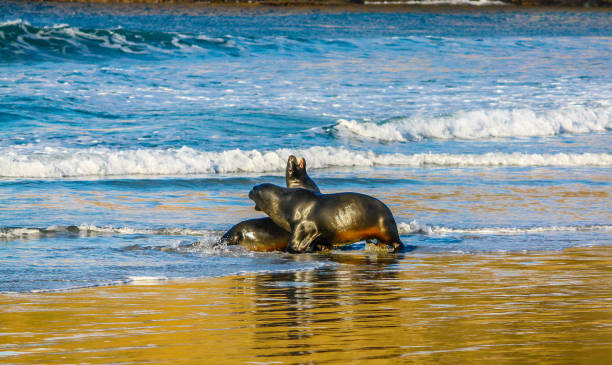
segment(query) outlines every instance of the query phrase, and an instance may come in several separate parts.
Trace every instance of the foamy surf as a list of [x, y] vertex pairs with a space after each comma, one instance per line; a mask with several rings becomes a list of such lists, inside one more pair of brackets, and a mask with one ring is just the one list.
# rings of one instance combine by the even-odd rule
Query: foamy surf
[[[34, 239], [50, 237], [61, 235], [76, 235], [82, 237], [105, 235], [140, 235], [163, 236], [179, 236], [198, 237], [198, 241], [187, 246], [196, 249], [213, 249], [217, 252], [227, 250], [226, 246], [221, 245], [212, 247], [226, 230], [217, 230], [182, 228], [152, 228], [114, 227], [110, 226], [102, 227], [91, 225], [53, 226], [44, 228], [28, 227], [0, 227], [0, 239], [10, 240], [15, 239]], [[509, 235], [532, 234], [551, 232], [608, 232], [612, 231], [612, 225], [586, 225], [523, 227], [493, 227], [459, 228], [447, 227], [425, 224], [414, 220], [407, 222], [400, 222], [397, 224], [400, 235], [420, 234], [427, 235], [462, 234], [495, 235]], [[168, 246], [173, 249], [188, 248], [180, 242], [176, 242]]]
[[187, 228], [149, 228], [117, 227], [109, 226], [101, 227], [93, 225], [72, 225], [68, 226], [53, 226], [41, 228], [39, 227], [4, 227], [0, 228], [0, 239], [31, 239], [53, 237], [64, 235], [71, 235], [83, 237], [111, 235], [141, 235], [184, 236], [204, 237], [201, 239], [215, 239], [220, 237], [225, 232], [220, 230], [193, 229]]
[[331, 129], [333, 133], [342, 138], [353, 138], [379, 141], [384, 142], [397, 142], [416, 141], [426, 139], [465, 139], [469, 140], [498, 138], [554, 136], [564, 134], [581, 134], [601, 132], [612, 130], [612, 106], [604, 106], [588, 108], [575, 106], [539, 112], [528, 109], [515, 109], [507, 110], [501, 109], [466, 111], [461, 111], [451, 115], [436, 117], [415, 116], [407, 118], [394, 118], [381, 123], [340, 119]]
[[398, 223], [398, 230], [401, 235], [417, 234], [434, 235], [464, 234], [475, 235], [524, 235], [557, 232], [612, 232], [612, 225], [592, 225], [560, 226], [521, 227], [487, 227], [465, 228], [455, 228], [429, 225], [420, 223], [415, 220], [410, 222], [402, 222]]
[[130, 276], [126, 281], [127, 284], [136, 285], [158, 285], [168, 281], [168, 278], [165, 276]]
[[51, 178], [160, 175], [180, 175], [277, 172], [284, 170], [287, 156], [293, 154], [306, 157], [310, 169], [334, 167], [364, 167], [397, 165], [415, 167], [436, 166], [461, 167], [509, 166], [612, 166], [612, 153], [565, 153], [533, 154], [517, 152], [513, 153], [501, 153], [493, 152], [481, 154], [421, 153], [414, 154], [392, 153], [376, 153], [372, 151], [362, 151], [341, 147], [327, 147], [317, 146], [304, 149], [280, 149], [269, 151], [247, 150], [236, 149], [217, 152], [202, 151], [186, 147], [175, 149], [156, 149], [114, 150], [102, 148], [77, 149], [48, 147], [43, 149], [14, 147], [0, 149], [0, 176], [18, 178]]

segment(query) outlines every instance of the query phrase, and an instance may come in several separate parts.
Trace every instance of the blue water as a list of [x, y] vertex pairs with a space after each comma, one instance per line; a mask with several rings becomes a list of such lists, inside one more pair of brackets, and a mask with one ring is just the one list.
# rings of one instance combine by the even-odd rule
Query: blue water
[[[336, 264], [332, 254], [253, 253], [239, 248], [212, 248], [212, 244], [227, 229], [241, 220], [261, 216], [246, 195], [253, 185], [264, 182], [284, 184], [283, 171], [288, 154], [306, 157], [310, 174], [324, 192], [357, 191], [375, 196], [387, 203], [395, 215], [404, 242], [417, 247], [409, 255], [557, 250], [569, 247], [610, 244], [612, 236], [612, 13], [600, 11], [521, 10], [516, 8], [412, 11], [269, 9], [238, 9], [3, 2], [0, 14], [0, 292], [21, 292], [181, 278], [196, 278], [265, 271], [302, 270]], [[349, 255], [356, 251], [375, 255], [360, 242], [339, 253]]]

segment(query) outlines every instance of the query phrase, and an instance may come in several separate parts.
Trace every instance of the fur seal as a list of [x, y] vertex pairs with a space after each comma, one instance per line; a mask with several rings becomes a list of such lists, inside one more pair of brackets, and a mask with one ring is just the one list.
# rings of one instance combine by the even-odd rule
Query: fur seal
[[[228, 245], [241, 245], [253, 251], [269, 252], [270, 251], [286, 250], [288, 245], [290, 236], [289, 232], [280, 227], [270, 218], [266, 218], [252, 219], [241, 222], [230, 228], [221, 238], [216, 244], [224, 243]], [[316, 192], [320, 191], [317, 185], [308, 175], [306, 171], [306, 162], [303, 157], [298, 161], [296, 157], [292, 155], [288, 157], [285, 173], [286, 183], [288, 187], [309, 189]]]
[[319, 193], [321, 192], [315, 182], [309, 177], [306, 171], [306, 162], [304, 158], [302, 158], [298, 161], [296, 157], [292, 155], [290, 155], [287, 162], [285, 175], [287, 188], [302, 188], [310, 190]]
[[320, 194], [301, 188], [285, 188], [275, 185], [266, 183], [255, 186], [249, 193], [249, 198], [255, 202], [255, 209], [263, 211], [279, 226], [290, 232], [288, 251], [294, 253], [305, 252], [319, 246], [341, 245], [348, 244], [364, 240], [376, 239], [378, 244], [385, 244], [389, 246], [396, 252], [403, 249], [404, 245], [400, 240], [395, 220], [389, 208], [383, 203], [377, 199], [367, 195], [351, 192], [331, 194]]
[[240, 245], [252, 251], [266, 252], [275, 251], [283, 251], [287, 248], [290, 236], [289, 232], [280, 227], [270, 218], [260, 218], [247, 220], [239, 223], [234, 226], [223, 235], [219, 242], [220, 243], [224, 242], [228, 245]]

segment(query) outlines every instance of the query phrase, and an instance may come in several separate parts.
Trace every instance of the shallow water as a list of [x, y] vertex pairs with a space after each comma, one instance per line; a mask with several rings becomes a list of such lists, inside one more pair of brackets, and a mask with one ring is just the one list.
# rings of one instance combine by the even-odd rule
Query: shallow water
[[[595, 11], [498, 10], [360, 11], [301, 9], [170, 7], [4, 2], [0, 29], [0, 292], [32, 292], [126, 283], [142, 276], [173, 279], [227, 276], [242, 273], [299, 271], [336, 266], [325, 254], [300, 262], [285, 253], [257, 254], [234, 248], [213, 250], [211, 246], [225, 230], [241, 220], [260, 216], [246, 196], [252, 185], [264, 182], [283, 184], [282, 171], [289, 153], [307, 158], [309, 172], [324, 192], [356, 191], [373, 195], [388, 204], [398, 221], [402, 240], [420, 254], [540, 251], [609, 244], [612, 230], [611, 192], [612, 140], [612, 20], [609, 12]], [[363, 242], [333, 254], [346, 255], [365, 250]]]
[[[606, 364], [612, 354], [612, 249], [608, 247], [574, 248], [554, 252], [417, 255], [394, 256], [363, 252], [326, 256], [334, 265], [323, 269], [281, 273], [252, 274], [197, 281], [159, 281], [142, 277], [131, 285], [84, 289], [72, 292], [25, 294], [0, 294], [0, 360], [12, 363], [140, 363], [348, 363], [471, 363]], [[312, 255], [294, 255], [291, 260], [318, 260]]]

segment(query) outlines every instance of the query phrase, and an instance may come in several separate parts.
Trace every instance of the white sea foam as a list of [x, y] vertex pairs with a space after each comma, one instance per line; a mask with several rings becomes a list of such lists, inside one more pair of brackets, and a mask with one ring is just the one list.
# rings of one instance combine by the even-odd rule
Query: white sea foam
[[21, 238], [34, 239], [44, 237], [49, 237], [68, 234], [69, 235], [89, 236], [104, 235], [133, 235], [137, 234], [150, 235], [179, 236], [194, 236], [203, 237], [204, 240], [214, 240], [220, 237], [223, 232], [216, 230], [181, 228], [148, 228], [118, 227], [108, 226], [102, 227], [91, 225], [72, 226], [52, 226], [44, 228], [26, 227], [10, 227], [0, 228], [0, 239], [17, 239]]
[[41, 234], [41, 230], [36, 228], [0, 228], [0, 238], [8, 239], [27, 238], [38, 238]]
[[428, 138], [439, 139], [479, 139], [521, 137], [550, 136], [565, 134], [582, 134], [612, 130], [612, 106], [601, 106], [592, 108], [580, 107], [571, 107], [539, 112], [528, 109], [505, 110], [501, 109], [460, 112], [449, 116], [433, 117], [416, 116], [408, 118], [394, 118], [383, 123], [363, 122], [340, 119], [332, 128], [335, 133], [342, 137], [375, 140], [383, 142], [403, 142], [409, 140], [419, 140]]
[[48, 147], [41, 150], [18, 147], [0, 148], [0, 177], [38, 178], [93, 177], [144, 175], [185, 175], [250, 172], [256, 173], [283, 171], [287, 156], [293, 154], [306, 157], [310, 168], [345, 167], [361, 167], [395, 165], [402, 165], [415, 167], [430, 166], [476, 167], [483, 166], [612, 166], [612, 153], [557, 153], [547, 154], [507, 153], [464, 154], [430, 153], [404, 154], [401, 153], [379, 154], [370, 151], [359, 151], [341, 147], [321, 147], [317, 146], [304, 149], [279, 149], [271, 151], [245, 150], [236, 149], [217, 152], [201, 151], [186, 147], [175, 149], [159, 149], [113, 150], [101, 148], [79, 149], [54, 148]]
[[130, 276], [125, 282], [134, 285], [158, 285], [169, 280], [166, 276]]
[[[82, 225], [78, 226], [56, 226], [44, 228], [20, 227], [14, 227], [0, 228], [0, 238], [9, 239], [27, 238], [32, 239], [54, 236], [60, 234], [77, 234], [81, 236], [104, 235], [108, 234], [117, 235], [130, 235], [137, 234], [171, 236], [189, 236], [200, 237], [196, 243], [184, 247], [178, 242], [172, 243], [170, 248], [177, 249], [192, 248], [197, 251], [208, 250], [212, 252], [227, 251], [227, 246], [215, 244], [224, 231], [218, 230], [179, 228], [144, 228], [122, 227], [101, 227], [90, 225]], [[399, 222], [397, 226], [401, 235], [415, 234], [434, 235], [459, 234], [490, 235], [509, 235], [532, 234], [551, 232], [612, 232], [612, 225], [553, 226], [531, 227], [489, 227], [467, 228], [454, 228], [424, 224], [414, 220], [409, 222]]]
[[554, 226], [532, 227], [490, 227], [468, 228], [455, 228], [436, 226], [432, 226], [420, 223], [416, 221], [402, 222], [398, 223], [398, 230], [401, 235], [412, 234], [440, 235], [457, 234], [486, 235], [513, 235], [534, 234], [554, 232], [612, 232], [612, 225], [595, 225], [573, 226]]

